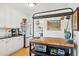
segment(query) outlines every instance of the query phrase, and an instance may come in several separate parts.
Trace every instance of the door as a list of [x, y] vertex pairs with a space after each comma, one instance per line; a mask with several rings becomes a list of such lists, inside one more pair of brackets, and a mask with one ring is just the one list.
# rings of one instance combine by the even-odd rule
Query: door
[[23, 48], [24, 46], [24, 40], [23, 36], [19, 36], [21, 37], [18, 37], [18, 43], [19, 41], [18, 45], [19, 49]]
[[6, 43], [7, 47], [7, 55], [11, 55], [9, 54], [16, 52], [17, 50], [16, 46], [17, 48], [17, 44], [15, 43], [17, 43], [17, 39], [14, 37], [11, 38], [8, 38]]

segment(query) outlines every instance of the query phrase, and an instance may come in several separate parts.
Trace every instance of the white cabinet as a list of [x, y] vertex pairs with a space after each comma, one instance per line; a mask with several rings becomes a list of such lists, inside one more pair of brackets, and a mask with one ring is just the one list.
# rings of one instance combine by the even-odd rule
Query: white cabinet
[[2, 39], [1, 41], [0, 39], [0, 56], [1, 56], [5, 55], [7, 50], [6, 49], [6, 40]]
[[78, 57], [79, 55], [79, 39], [77, 40], [76, 41], [77, 47], [76, 51], [77, 50], [76, 52]]
[[18, 37], [15, 37], [13, 38], [12, 39], [13, 43], [12, 41], [13, 45], [13, 50], [15, 51], [19, 49], [18, 45], [19, 47], [18, 43], [19, 43]]
[[10, 39], [3, 39], [1, 40], [0, 41], [0, 56], [7, 55], [8, 55], [8, 52], [9, 54], [11, 50], [11, 46], [8, 45], [8, 41], [9, 43]]
[[8, 53], [5, 55], [9, 55], [11, 52], [12, 54], [13, 49], [14, 50], [13, 45], [12, 41], [13, 42], [12, 38], [7, 38], [6, 41], [7, 39], [6, 44], [6, 51], [7, 49], [6, 53]]
[[29, 45], [30, 40], [32, 40], [32, 37], [26, 37], [26, 47], [30, 46]]
[[79, 56], [79, 38], [77, 38], [73, 41], [77, 44], [77, 47], [74, 48], [74, 56]]
[[24, 41], [23, 36], [22, 36], [18, 38], [19, 42], [18, 44], [19, 48], [22, 48], [24, 45]]
[[0, 40], [0, 56], [3, 55], [1, 56], [6, 55], [8, 55], [14, 52], [15, 52], [20, 49], [23, 48], [24, 43], [23, 45], [23, 43], [24, 39], [23, 41], [23, 36], [18, 36], [16, 37], [15, 37], [3, 39]]
[[20, 37], [14, 37], [13, 39], [13, 43], [12, 41], [13, 45], [14, 48], [13, 48], [15, 51], [19, 49], [23, 48], [24, 43], [23, 45], [24, 42], [22, 41], [24, 41], [23, 36], [18, 36]]
[[18, 49], [17, 45], [18, 47], [17, 42], [19, 42], [17, 38], [18, 37], [11, 37], [13, 38], [8, 38], [7, 41], [6, 46], [7, 46], [6, 50], [7, 48], [7, 55], [8, 55], [18, 50], [19, 48]]
[[[13, 52], [15, 52], [20, 49], [23, 48], [23, 36], [17, 36], [17, 37], [13, 37], [10, 41], [10, 42], [8, 42], [8, 46], [9, 48], [11, 47], [11, 49], [9, 50], [9, 54], [13, 53]], [[12, 50], [10, 51], [10, 50]]]

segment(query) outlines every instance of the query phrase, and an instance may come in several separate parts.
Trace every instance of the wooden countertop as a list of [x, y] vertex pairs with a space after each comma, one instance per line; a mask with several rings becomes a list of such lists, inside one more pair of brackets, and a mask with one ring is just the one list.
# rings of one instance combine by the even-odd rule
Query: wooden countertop
[[56, 38], [48, 37], [44, 37], [42, 38], [38, 38], [40, 39], [33, 38], [35, 39], [31, 40], [31, 42], [35, 42], [44, 44], [57, 45], [61, 46], [72, 47], [72, 48], [75, 47], [75, 43], [71, 44], [65, 41], [65, 39], [61, 38]]

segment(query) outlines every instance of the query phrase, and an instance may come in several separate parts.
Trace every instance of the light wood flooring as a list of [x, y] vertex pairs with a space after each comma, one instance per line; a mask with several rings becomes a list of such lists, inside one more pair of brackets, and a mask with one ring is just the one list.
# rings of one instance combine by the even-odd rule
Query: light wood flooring
[[18, 51], [11, 54], [10, 56], [29, 56], [29, 48], [23, 48], [19, 50]]

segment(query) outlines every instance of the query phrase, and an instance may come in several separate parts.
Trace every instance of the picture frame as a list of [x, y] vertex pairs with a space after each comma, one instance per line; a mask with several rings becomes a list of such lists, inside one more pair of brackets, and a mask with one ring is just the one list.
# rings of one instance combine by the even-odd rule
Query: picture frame
[[54, 31], [60, 31], [61, 29], [61, 20], [48, 20], [47, 23], [47, 30]]

